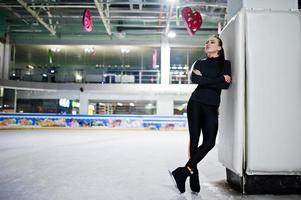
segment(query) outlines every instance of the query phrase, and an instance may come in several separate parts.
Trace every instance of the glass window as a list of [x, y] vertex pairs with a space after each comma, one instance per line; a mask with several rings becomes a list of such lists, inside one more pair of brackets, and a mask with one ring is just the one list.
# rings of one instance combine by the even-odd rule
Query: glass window
[[[73, 45], [16, 45], [15, 50], [16, 54], [13, 67], [10, 71], [10, 79], [17, 80], [44, 82], [78, 82], [115, 83], [123, 83], [123, 79], [127, 83], [159, 83], [160, 57], [160, 47], [121, 46], [101, 46]], [[130, 79], [115, 77], [120, 75], [133, 75]]]
[[15, 112], [15, 97], [15, 89], [4, 88], [0, 87], [0, 112], [9, 113], [11, 113]]
[[171, 84], [189, 84], [188, 75], [189, 70], [192, 65], [197, 59], [201, 59], [203, 55], [203, 48], [171, 48], [170, 58], [171, 56], [170, 65], [171, 63], [170, 70], [170, 78]]
[[123, 101], [111, 100], [93, 100], [88, 102], [90, 106], [95, 108], [93, 114], [100, 114], [104, 115], [117, 114], [123, 114], [144, 115], [155, 115], [156, 113], [156, 102], [154, 101], [137, 101], [135, 100], [131, 101], [127, 101], [121, 100]]
[[187, 115], [187, 102], [185, 101], [174, 101], [174, 115]]

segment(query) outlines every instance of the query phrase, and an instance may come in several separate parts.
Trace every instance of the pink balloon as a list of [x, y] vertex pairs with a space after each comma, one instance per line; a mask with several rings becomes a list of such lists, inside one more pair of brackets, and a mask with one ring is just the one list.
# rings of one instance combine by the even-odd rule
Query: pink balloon
[[87, 32], [91, 32], [92, 30], [93, 23], [92, 21], [92, 17], [89, 9], [85, 9], [83, 15], [83, 22], [82, 20], [84, 30]]

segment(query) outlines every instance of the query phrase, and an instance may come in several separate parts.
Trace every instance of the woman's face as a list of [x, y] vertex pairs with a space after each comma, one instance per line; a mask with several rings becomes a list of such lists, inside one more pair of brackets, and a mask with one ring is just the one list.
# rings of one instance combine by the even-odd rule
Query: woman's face
[[218, 39], [212, 36], [213, 37], [209, 37], [209, 38], [206, 42], [204, 47], [205, 49], [206, 54], [213, 54], [218, 53], [221, 49], [220, 45], [219, 47], [219, 43]]

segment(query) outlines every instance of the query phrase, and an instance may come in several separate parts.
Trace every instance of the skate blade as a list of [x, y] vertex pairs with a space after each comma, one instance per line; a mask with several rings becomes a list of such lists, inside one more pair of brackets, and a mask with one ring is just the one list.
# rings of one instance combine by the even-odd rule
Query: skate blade
[[173, 184], [177, 192], [178, 190], [179, 194], [182, 194], [178, 188], [175, 180], [171, 171], [169, 169], [168, 171], [170, 176]]

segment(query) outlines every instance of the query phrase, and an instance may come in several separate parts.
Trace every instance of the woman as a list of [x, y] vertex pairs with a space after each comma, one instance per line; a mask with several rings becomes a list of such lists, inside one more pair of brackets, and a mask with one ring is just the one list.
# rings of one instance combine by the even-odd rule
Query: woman
[[[171, 172], [170, 173], [177, 187], [181, 193], [185, 192], [185, 182], [188, 176], [190, 177], [190, 185], [192, 192], [198, 193], [200, 190], [199, 178], [198, 174], [197, 165], [215, 145], [215, 142], [218, 129], [218, 109], [220, 102], [221, 89], [228, 89], [231, 81], [231, 66], [230, 61], [224, 59], [224, 52], [221, 39], [216, 35], [209, 37], [209, 38], [205, 45], [205, 51], [207, 55], [207, 58], [202, 60], [198, 60], [194, 63], [192, 72], [190, 77], [192, 82], [198, 84], [197, 88], [193, 92], [188, 102], [187, 111], [190, 139], [190, 145], [189, 149], [190, 157], [188, 161], [184, 167], [180, 167]], [[201, 130], [203, 135], [203, 140], [202, 145], [198, 146]]]

